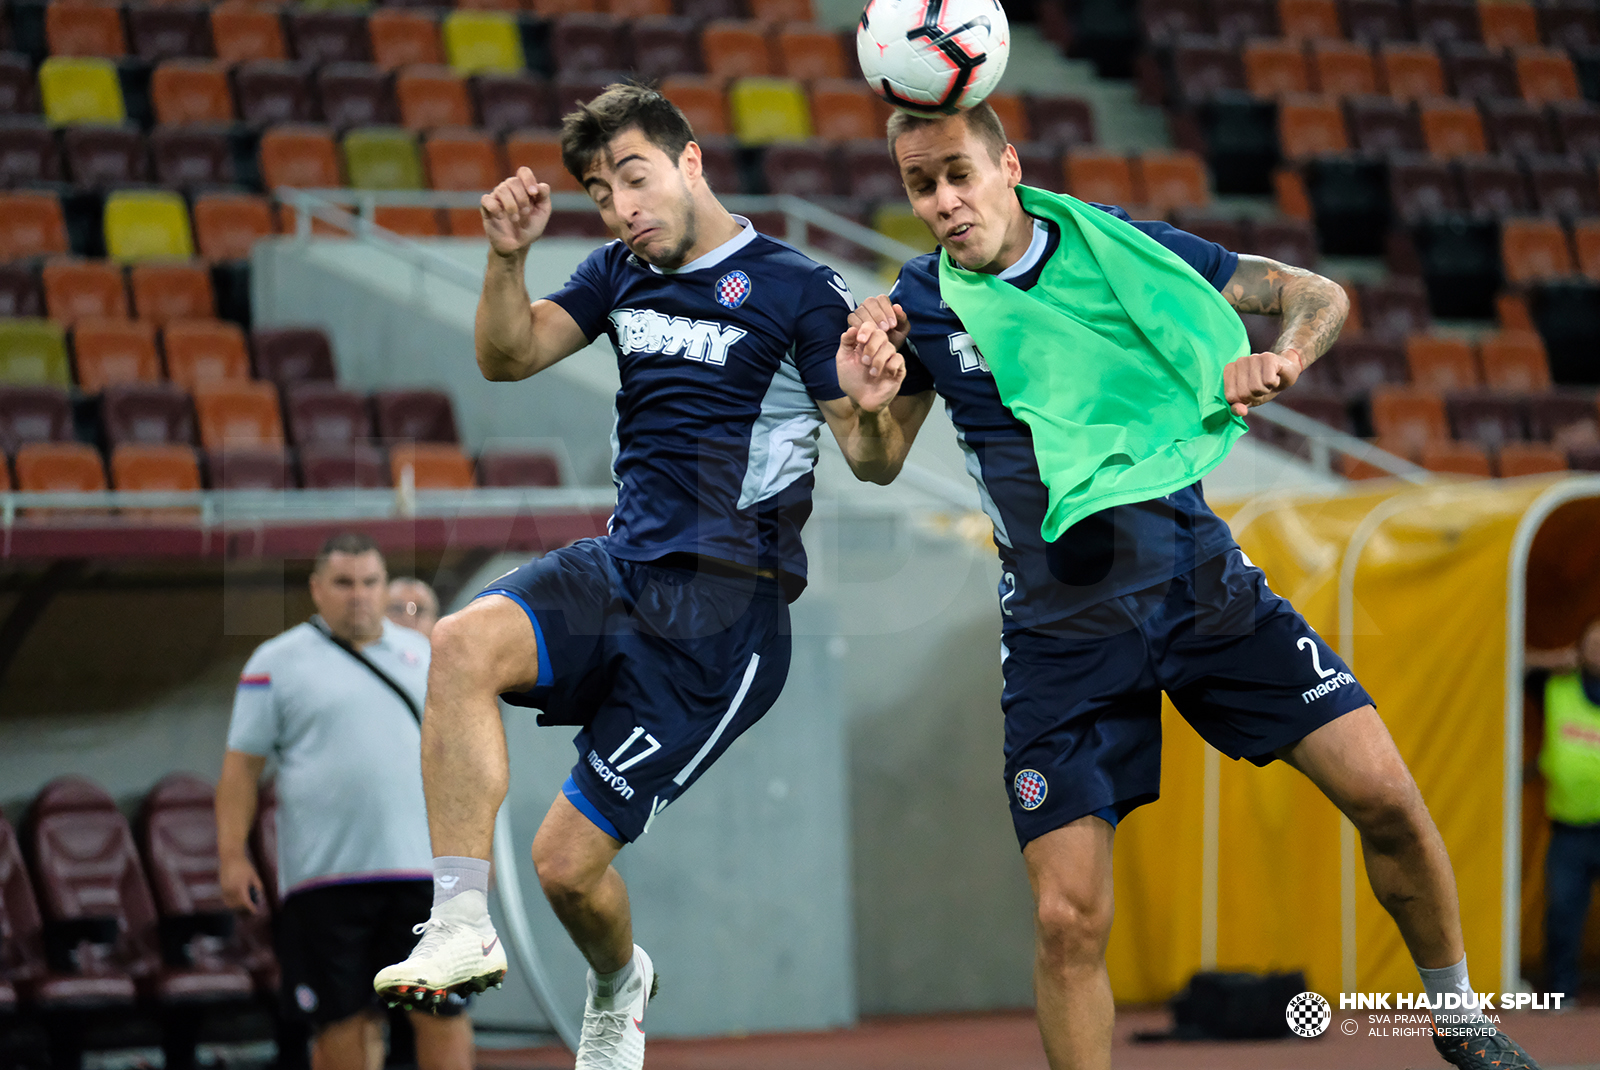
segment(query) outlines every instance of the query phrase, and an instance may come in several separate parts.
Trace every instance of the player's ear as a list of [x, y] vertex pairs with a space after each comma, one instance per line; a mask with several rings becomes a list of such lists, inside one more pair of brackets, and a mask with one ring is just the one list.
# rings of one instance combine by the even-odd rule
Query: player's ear
[[1006, 177], [1008, 186], [1013, 187], [1019, 185], [1022, 181], [1020, 162], [1017, 152], [1012, 144], [1007, 143], [1002, 154], [1001, 165]]
[[686, 144], [677, 164], [687, 181], [693, 181], [703, 176], [703, 159], [700, 148], [696, 142], [690, 141]]

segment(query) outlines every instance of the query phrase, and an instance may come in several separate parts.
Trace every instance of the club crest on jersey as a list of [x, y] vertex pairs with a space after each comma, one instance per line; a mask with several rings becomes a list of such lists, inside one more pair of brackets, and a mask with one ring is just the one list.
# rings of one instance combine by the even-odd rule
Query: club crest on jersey
[[742, 271], [736, 270], [722, 276], [715, 285], [715, 296], [718, 303], [730, 309], [738, 309], [744, 302], [752, 289], [749, 277]]
[[1043, 775], [1033, 769], [1026, 769], [1019, 772], [1014, 779], [1014, 790], [1019, 805], [1026, 811], [1035, 810], [1044, 802], [1048, 792], [1048, 783]]
[[617, 347], [622, 353], [657, 352], [666, 355], [680, 355], [687, 359], [717, 366], [725, 365], [730, 347], [747, 334], [745, 330], [716, 322], [666, 315], [650, 309], [615, 309], [609, 316], [616, 333]]

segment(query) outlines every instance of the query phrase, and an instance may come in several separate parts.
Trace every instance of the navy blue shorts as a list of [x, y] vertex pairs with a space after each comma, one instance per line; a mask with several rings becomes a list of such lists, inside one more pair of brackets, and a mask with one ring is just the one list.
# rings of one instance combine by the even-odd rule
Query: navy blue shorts
[[574, 742], [580, 757], [563, 791], [601, 830], [629, 843], [644, 832], [655, 815], [693, 783], [744, 732], [767, 712], [782, 690], [790, 663], [791, 641], [787, 601], [778, 581], [753, 575], [719, 574], [615, 558], [599, 538], [582, 540], [497, 578], [479, 596], [498, 594], [516, 601], [528, 614], [536, 633], [539, 661], [537, 683], [530, 691], [501, 696], [509, 703], [541, 710], [540, 725], [581, 725]]
[[1276, 750], [1297, 742], [1319, 727], [1372, 701], [1341, 660], [1288, 601], [1270, 590], [1263, 575], [1236, 547], [1159, 586], [1109, 600], [1049, 625], [1006, 633], [1003, 644], [1006, 780], [1015, 829], [1021, 845], [1083, 816], [1098, 813], [1113, 822], [1160, 794], [1161, 692], [1206, 741], [1228, 757], [1269, 765]]

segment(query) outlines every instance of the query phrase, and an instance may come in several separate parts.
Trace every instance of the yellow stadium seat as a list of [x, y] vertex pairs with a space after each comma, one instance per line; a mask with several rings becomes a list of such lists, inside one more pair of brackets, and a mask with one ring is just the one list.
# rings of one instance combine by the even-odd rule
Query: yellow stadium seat
[[341, 146], [350, 186], [360, 189], [420, 190], [427, 188], [413, 133], [397, 127], [366, 127], [353, 130], [345, 136]]
[[177, 192], [122, 190], [109, 194], [104, 213], [104, 233], [108, 254], [115, 259], [136, 260], [155, 258], [190, 258], [196, 254], [187, 208], [184, 199]]
[[[938, 246], [926, 224], [914, 215], [909, 205], [902, 202], [886, 202], [878, 206], [872, 217], [872, 226], [877, 232], [913, 248], [920, 253], [933, 251]], [[893, 284], [902, 262], [890, 258], [881, 258], [878, 273], [887, 282]]]
[[520, 73], [525, 67], [524, 55], [516, 23], [511, 16], [499, 12], [472, 10], [454, 10], [443, 19], [443, 39], [449, 64], [463, 75], [489, 72], [502, 73]]
[[0, 382], [16, 384], [69, 386], [71, 381], [63, 326], [48, 319], [24, 317], [0, 317]]
[[101, 58], [52, 56], [44, 60], [38, 71], [43, 109], [49, 122], [59, 124], [92, 122], [121, 123], [127, 118], [115, 64], [110, 60]]
[[790, 79], [763, 77], [751, 77], [735, 80], [727, 93], [735, 136], [745, 145], [763, 145], [779, 141], [798, 141], [811, 137], [813, 132], [808, 100], [800, 82]]

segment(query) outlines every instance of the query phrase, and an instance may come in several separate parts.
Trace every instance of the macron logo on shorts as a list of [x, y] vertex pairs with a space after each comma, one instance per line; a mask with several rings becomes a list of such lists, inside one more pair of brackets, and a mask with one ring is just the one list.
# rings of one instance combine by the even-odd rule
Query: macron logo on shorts
[[614, 772], [610, 768], [598, 755], [595, 751], [591, 750], [587, 756], [587, 761], [600, 779], [625, 800], [632, 800], [636, 790], [629, 785], [626, 778]]
[[1355, 682], [1354, 677], [1348, 672], [1341, 671], [1315, 687], [1302, 692], [1302, 696], [1304, 703], [1308, 704], [1329, 694], [1341, 687]]

